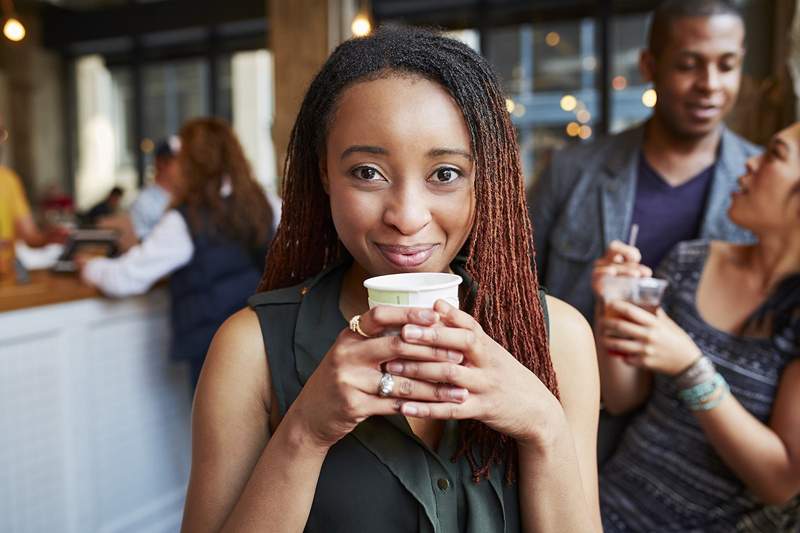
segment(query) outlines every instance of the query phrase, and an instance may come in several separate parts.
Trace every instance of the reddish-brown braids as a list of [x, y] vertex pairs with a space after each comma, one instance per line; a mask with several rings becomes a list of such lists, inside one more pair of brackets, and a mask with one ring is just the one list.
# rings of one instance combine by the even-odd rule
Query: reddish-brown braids
[[[373, 36], [347, 41], [336, 49], [311, 84], [303, 102], [290, 138], [285, 167], [283, 217], [269, 255], [259, 290], [270, 290], [293, 285], [314, 275], [341, 258], [344, 253], [332, 222], [329, 200], [322, 187], [319, 170], [324, 157], [327, 130], [339, 96], [348, 87], [357, 82], [399, 74], [420, 76], [438, 83], [448, 90], [462, 111], [471, 135], [477, 173], [475, 183], [476, 205], [475, 223], [464, 249], [467, 258], [465, 269], [477, 284], [477, 293], [466, 306], [488, 334], [537, 375], [553, 394], [558, 395], [557, 381], [548, 349], [547, 333], [538, 293], [539, 285], [533, 265], [533, 247], [516, 136], [505, 106], [505, 97], [489, 64], [466, 45], [425, 29], [380, 28]], [[456, 457], [465, 456], [470, 464], [475, 482], [488, 476], [491, 467], [505, 462], [507, 482], [513, 481], [517, 468], [516, 447], [511, 439], [474, 420], [464, 424]]]

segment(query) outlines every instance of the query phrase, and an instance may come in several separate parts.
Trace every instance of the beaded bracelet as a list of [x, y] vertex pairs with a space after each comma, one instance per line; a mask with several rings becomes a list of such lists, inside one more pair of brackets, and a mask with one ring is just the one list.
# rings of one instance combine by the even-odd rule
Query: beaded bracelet
[[716, 372], [713, 377], [707, 381], [679, 391], [678, 396], [689, 410], [695, 411], [712, 409], [718, 405], [729, 391], [729, 386], [723, 376]]
[[673, 382], [678, 390], [688, 389], [694, 386], [710, 381], [716, 373], [716, 369], [711, 359], [706, 356], [702, 355], [689, 366], [689, 367], [673, 378]]

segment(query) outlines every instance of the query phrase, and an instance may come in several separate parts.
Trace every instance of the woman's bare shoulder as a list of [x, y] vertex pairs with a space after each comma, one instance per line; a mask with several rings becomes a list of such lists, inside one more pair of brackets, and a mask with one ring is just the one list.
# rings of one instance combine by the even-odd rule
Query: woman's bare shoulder
[[548, 294], [546, 298], [550, 327], [550, 348], [551, 356], [560, 384], [566, 380], [572, 380], [582, 375], [591, 380], [596, 380], [598, 375], [596, 353], [593, 332], [587, 321], [579, 311], [569, 304]]
[[212, 396], [238, 396], [242, 394], [258, 394], [265, 406], [269, 405], [270, 379], [265, 347], [258, 318], [255, 312], [249, 308], [245, 308], [231, 315], [217, 331], [210, 346], [198, 386], [198, 391], [207, 393]]

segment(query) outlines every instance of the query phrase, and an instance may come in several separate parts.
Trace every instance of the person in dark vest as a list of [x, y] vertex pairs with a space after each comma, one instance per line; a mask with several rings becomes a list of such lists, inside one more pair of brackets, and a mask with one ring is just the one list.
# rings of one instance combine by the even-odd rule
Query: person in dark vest
[[[540, 292], [530, 258], [532, 238], [526, 208], [518, 148], [500, 84], [486, 60], [464, 44], [429, 31], [410, 28], [381, 28], [372, 36], [345, 42], [334, 51], [307, 91], [292, 132], [284, 178], [284, 210], [258, 295], [223, 325], [212, 342], [194, 403], [192, 465], [182, 531], [435, 532], [600, 532], [595, 445], [600, 392], [593, 339], [588, 323], [575, 309]], [[432, 308], [368, 307], [364, 279], [382, 274], [451, 271], [463, 276], [460, 309], [439, 299]]]
[[263, 191], [255, 179], [233, 130], [220, 118], [199, 118], [186, 123], [180, 133], [182, 147], [179, 154], [180, 184], [176, 189], [174, 206], [166, 213], [145, 240], [118, 258], [98, 258], [80, 262], [82, 279], [110, 296], [119, 297], [144, 293], [157, 281], [168, 275], [171, 298], [172, 336], [172, 358], [189, 362], [193, 388], [197, 382], [212, 337], [224, 320], [245, 305], [248, 297], [256, 290], [263, 268], [272, 225], [272, 211]]

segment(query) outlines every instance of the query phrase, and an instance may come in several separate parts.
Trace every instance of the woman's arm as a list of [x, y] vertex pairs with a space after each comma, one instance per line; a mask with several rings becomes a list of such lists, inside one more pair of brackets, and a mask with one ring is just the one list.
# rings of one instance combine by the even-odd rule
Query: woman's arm
[[[324, 454], [311, 451], [299, 432], [292, 431], [290, 424], [282, 424], [270, 439], [269, 418], [271, 384], [266, 355], [257, 318], [253, 310], [245, 309], [235, 314], [223, 324], [212, 342], [198, 385], [193, 410], [192, 468], [181, 531], [190, 532], [247, 531], [302, 531], [309, 511]], [[251, 516], [269, 517], [266, 521], [253, 522]]]
[[551, 327], [551, 355], [558, 380], [560, 401], [569, 431], [555, 434], [560, 436], [548, 446], [541, 449], [519, 446], [520, 468], [520, 499], [525, 530], [533, 532], [571, 532], [602, 531], [599, 508], [596, 450], [599, 407], [599, 384], [594, 343], [590, 327], [581, 314], [563, 301], [547, 296]]
[[[777, 504], [786, 502], [800, 492], [800, 412], [797, 408], [800, 398], [800, 360], [785, 367], [773, 409], [772, 418], [768, 426], [757, 420], [730, 394], [726, 395], [718, 406], [706, 411], [695, 411], [696, 415], [711, 444], [727, 464], [758, 498], [765, 504]], [[607, 324], [609, 328], [622, 328], [628, 340], [622, 341], [606, 340], [608, 344], [626, 353], [631, 364], [670, 376], [677, 376], [702, 354], [691, 338], [661, 310], [654, 315], [625, 302], [614, 302], [615, 307], [622, 320]]]
[[606, 311], [603, 296], [603, 281], [608, 276], [632, 276], [639, 277], [653, 275], [649, 268], [640, 264], [641, 255], [638, 249], [618, 241], [612, 241], [603, 257], [595, 262], [592, 277], [592, 287], [596, 297], [594, 325], [603, 406], [609, 413], [617, 415], [631, 411], [643, 405], [649, 396], [652, 388], [652, 373], [646, 369], [630, 366], [623, 358], [610, 354], [605, 343], [606, 334], [603, 328], [603, 318]]
[[748, 487], [761, 502], [768, 505], [783, 505], [800, 493], [800, 393], [800, 360], [796, 360], [784, 369], [769, 425], [763, 424], [745, 409], [732, 394], [727, 395], [716, 408], [706, 411], [697, 411], [696, 415], [709, 441], [725, 462]]
[[[225, 322], [213, 340], [198, 384], [193, 415], [193, 450], [192, 469], [182, 530], [186, 532], [298, 532], [304, 529], [311, 507], [321, 467], [329, 448], [369, 416], [398, 413], [398, 397], [378, 397], [377, 389], [382, 373], [379, 366], [384, 362], [403, 357], [418, 361], [449, 361], [449, 352], [404, 343], [398, 336], [377, 337], [384, 329], [405, 324], [431, 325], [439, 318], [428, 310], [405, 308], [376, 307], [361, 317], [361, 329], [374, 338], [365, 338], [349, 330], [342, 331], [270, 437], [271, 380], [259, 323], [255, 313], [247, 308]], [[413, 400], [462, 402], [464, 394], [452, 396], [453, 387], [397, 377], [395, 395]]]
[[597, 302], [595, 314], [595, 336], [601, 388], [601, 396], [605, 410], [614, 415], [620, 415], [634, 410], [643, 405], [649, 397], [652, 389], [652, 374], [649, 370], [631, 365], [622, 357], [609, 354], [603, 341], [604, 336], [603, 325], [603, 310], [601, 304]]
[[96, 287], [109, 296], [122, 297], [145, 293], [155, 282], [188, 263], [193, 256], [194, 247], [189, 230], [183, 217], [175, 210], [166, 213], [145, 241], [133, 247], [121, 256], [113, 259], [105, 258], [90, 259], [81, 266], [81, 276], [84, 282]]

